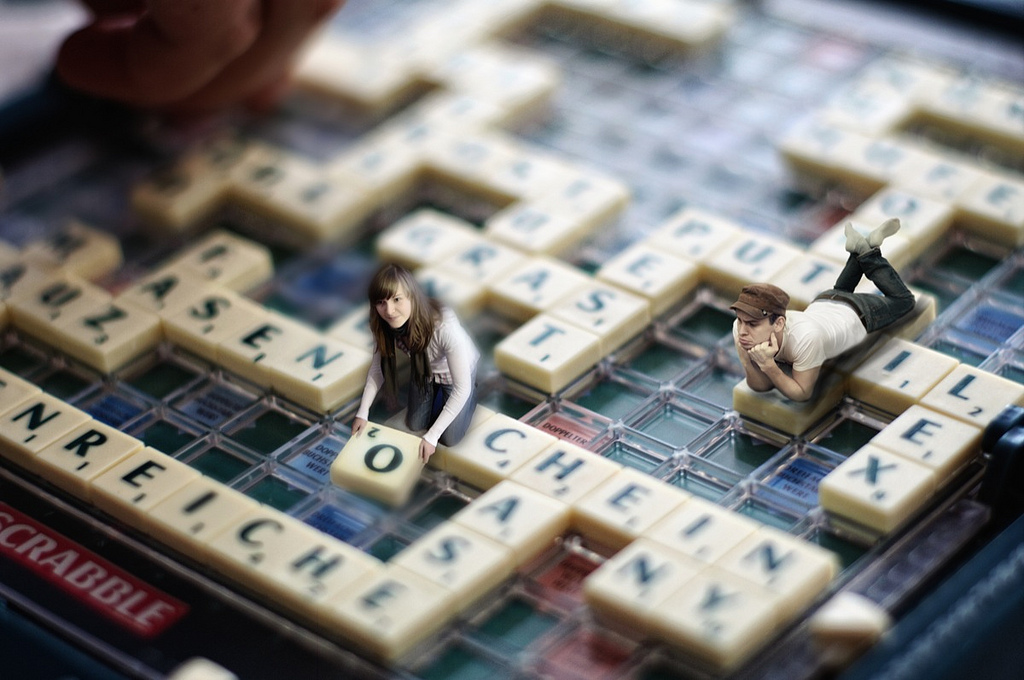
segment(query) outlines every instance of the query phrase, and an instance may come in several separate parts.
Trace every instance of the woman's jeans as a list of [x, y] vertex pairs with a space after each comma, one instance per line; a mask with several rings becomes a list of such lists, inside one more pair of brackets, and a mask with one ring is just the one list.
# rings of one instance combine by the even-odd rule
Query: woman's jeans
[[[429, 429], [440, 413], [453, 391], [453, 386], [441, 384], [431, 381], [421, 388], [416, 385], [414, 381], [410, 381], [408, 392], [408, 403], [406, 425], [413, 431]], [[454, 446], [464, 437], [472, 421], [477, 399], [474, 375], [470, 397], [460, 412], [439, 437], [439, 445]]]

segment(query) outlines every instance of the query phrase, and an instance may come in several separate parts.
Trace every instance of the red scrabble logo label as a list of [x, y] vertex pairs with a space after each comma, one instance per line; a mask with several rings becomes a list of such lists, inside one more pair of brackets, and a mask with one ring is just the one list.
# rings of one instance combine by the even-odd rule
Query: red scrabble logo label
[[110, 619], [143, 637], [154, 637], [186, 614], [188, 606], [149, 585], [76, 543], [0, 501], [0, 554], [25, 567]]

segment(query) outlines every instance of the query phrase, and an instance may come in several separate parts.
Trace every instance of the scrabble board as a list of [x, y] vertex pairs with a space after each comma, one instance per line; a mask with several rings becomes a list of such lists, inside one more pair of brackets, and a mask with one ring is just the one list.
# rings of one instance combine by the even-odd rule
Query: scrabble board
[[[349, 1], [298, 61], [293, 93], [266, 117], [231, 115], [183, 128], [59, 92], [53, 105], [81, 117], [81, 124], [22, 148], [4, 167], [0, 237], [0, 618], [18, 677], [463, 679], [870, 678], [891, 660], [1003, 673], [1021, 638], [989, 656], [981, 642], [955, 654], [921, 622], [991, 609], [994, 593], [1024, 579], [1011, 553], [1024, 536], [1019, 506], [999, 475], [1019, 465], [1024, 379], [1024, 65], [1005, 34], [851, 4], [714, 0]], [[843, 225], [869, 230], [892, 216], [903, 226], [882, 248], [918, 297], [910, 317], [829, 365], [813, 401], [803, 404], [748, 389], [734, 349], [730, 306], [745, 283], [768, 280], [786, 288], [799, 310], [830, 285], [845, 261]], [[401, 414], [375, 404], [368, 434], [350, 436], [371, 355], [366, 284], [381, 261], [400, 262], [457, 314], [481, 350], [477, 409], [468, 435], [421, 465]], [[990, 595], [962, 601], [954, 575], [966, 573]]]

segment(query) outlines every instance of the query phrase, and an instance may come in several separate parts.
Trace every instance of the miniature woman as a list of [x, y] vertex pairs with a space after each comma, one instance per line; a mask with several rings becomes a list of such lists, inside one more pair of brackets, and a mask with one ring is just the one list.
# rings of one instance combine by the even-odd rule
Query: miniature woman
[[[858, 345], [871, 333], [896, 323], [914, 308], [916, 300], [890, 263], [881, 255], [880, 245], [885, 238], [897, 232], [900, 226], [898, 219], [889, 219], [864, 238], [849, 222], [845, 228], [848, 259], [833, 288], [820, 294], [803, 312], [793, 311], [787, 314], [788, 294], [777, 286], [762, 283], [744, 287], [738, 299], [731, 307], [736, 314], [733, 330], [736, 349], [751, 389], [762, 392], [776, 388], [786, 397], [797, 402], [811, 399], [823, 363]], [[853, 292], [863, 276], [873, 282], [882, 295]], [[779, 366], [780, 362], [792, 366], [791, 374]]]
[[369, 285], [370, 325], [375, 347], [361, 402], [352, 427], [353, 436], [359, 436], [366, 427], [370, 408], [382, 387], [389, 405], [397, 405], [399, 381], [396, 370], [397, 351], [405, 352], [411, 360], [406, 419], [407, 428], [415, 432], [426, 430], [420, 439], [419, 458], [426, 464], [439, 442], [449, 447], [457, 444], [468, 430], [476, 404], [475, 377], [479, 352], [453, 311], [428, 296], [408, 270], [395, 264], [385, 264], [375, 274]]

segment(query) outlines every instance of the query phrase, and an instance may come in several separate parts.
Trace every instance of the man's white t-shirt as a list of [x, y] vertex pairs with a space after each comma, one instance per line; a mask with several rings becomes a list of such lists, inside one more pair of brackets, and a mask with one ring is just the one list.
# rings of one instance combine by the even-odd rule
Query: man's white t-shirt
[[[830, 300], [813, 301], [804, 311], [788, 311], [786, 317], [786, 323], [781, 346], [775, 360], [791, 364], [796, 371], [804, 371], [820, 366], [827, 360], [837, 356], [861, 343], [867, 337], [867, 333], [856, 311], [846, 303]], [[733, 333], [735, 337], [739, 336], [737, 326], [734, 322]]]

